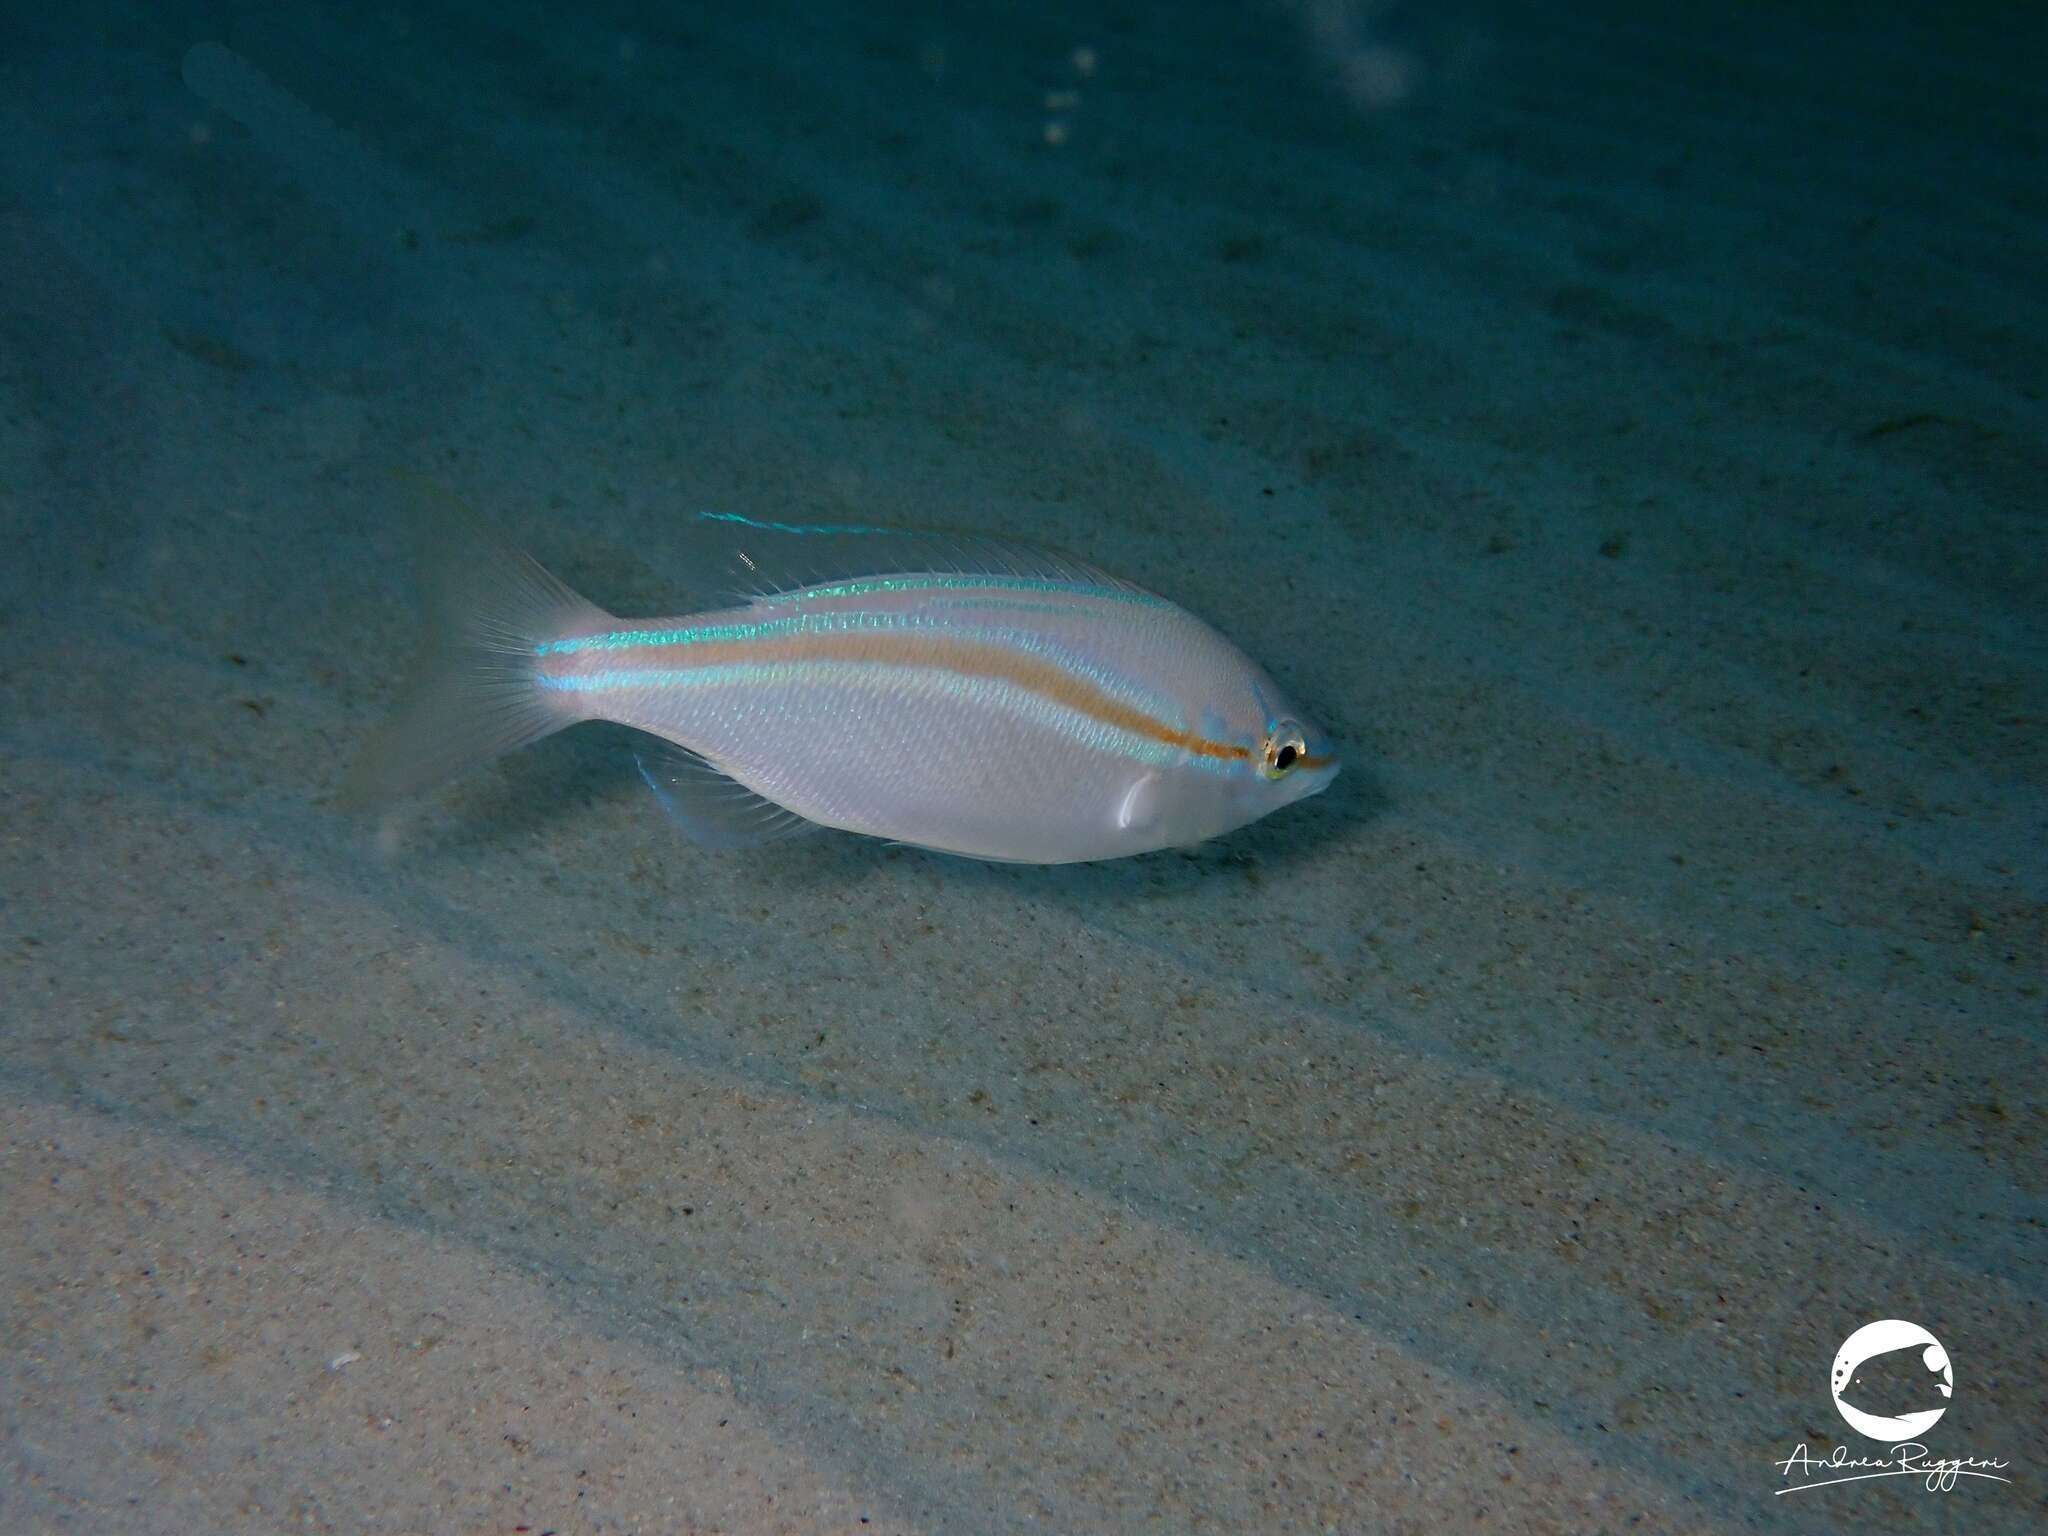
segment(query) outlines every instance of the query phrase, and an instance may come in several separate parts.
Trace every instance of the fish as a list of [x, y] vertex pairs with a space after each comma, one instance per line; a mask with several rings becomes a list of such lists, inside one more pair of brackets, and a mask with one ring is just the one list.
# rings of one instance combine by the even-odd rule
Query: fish
[[786, 523], [711, 511], [696, 520], [734, 547], [741, 583], [715, 606], [668, 617], [622, 618], [596, 606], [445, 495], [422, 571], [426, 638], [393, 714], [343, 782], [344, 804], [385, 807], [580, 722], [610, 721], [644, 734], [635, 762], [663, 810], [699, 845], [745, 849], [820, 827], [980, 860], [1047, 865], [1104, 860], [1199, 844], [1323, 791], [1340, 770], [1331, 745], [1260, 668], [1217, 630], [1169, 600], [1066, 555], [988, 537], [936, 535], [876, 525]]

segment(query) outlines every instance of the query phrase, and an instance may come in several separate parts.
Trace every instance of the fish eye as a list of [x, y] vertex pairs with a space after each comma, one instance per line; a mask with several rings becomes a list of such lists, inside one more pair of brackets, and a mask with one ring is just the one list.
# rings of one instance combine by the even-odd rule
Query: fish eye
[[1296, 768], [1307, 755], [1305, 736], [1300, 726], [1290, 722], [1282, 722], [1270, 730], [1262, 746], [1261, 769], [1263, 776], [1270, 780], [1277, 780]]

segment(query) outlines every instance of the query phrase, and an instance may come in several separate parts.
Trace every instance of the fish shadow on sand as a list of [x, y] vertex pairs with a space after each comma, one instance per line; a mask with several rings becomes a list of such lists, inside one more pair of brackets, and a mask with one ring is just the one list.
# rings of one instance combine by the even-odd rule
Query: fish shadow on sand
[[647, 740], [640, 732], [595, 722], [498, 764], [442, 796], [438, 814], [422, 818], [407, 835], [408, 856], [455, 860], [532, 839], [565, 834], [593, 818], [644, 815], [655, 836], [672, 840], [674, 862], [745, 860], [750, 878], [771, 892], [859, 888], [907, 860], [927, 861], [958, 889], [1024, 890], [1074, 910], [1157, 901], [1227, 878], [1256, 887], [1262, 880], [1284, 878], [1287, 868], [1350, 855], [1359, 829], [1382, 816], [1390, 801], [1370, 772], [1351, 762], [1330, 790], [1285, 811], [1197, 846], [1089, 863], [1046, 865], [996, 863], [892, 844], [829, 829], [752, 849], [728, 852], [696, 847], [666, 821], [635, 767], [634, 754]]
[[609, 809], [641, 804], [655, 822], [661, 815], [634, 766], [631, 731], [604, 724], [592, 724], [562, 735], [536, 749], [510, 756], [430, 798], [426, 813], [408, 827], [407, 856], [456, 861], [487, 850], [501, 850], [533, 839], [567, 834]]

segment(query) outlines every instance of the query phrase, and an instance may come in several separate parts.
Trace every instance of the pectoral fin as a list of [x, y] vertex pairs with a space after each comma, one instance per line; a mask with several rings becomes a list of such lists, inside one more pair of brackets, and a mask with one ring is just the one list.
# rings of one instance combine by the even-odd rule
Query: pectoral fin
[[1163, 809], [1162, 778], [1156, 771], [1148, 771], [1132, 782], [1124, 792], [1116, 813], [1116, 826], [1123, 831], [1147, 831], [1159, 821]]

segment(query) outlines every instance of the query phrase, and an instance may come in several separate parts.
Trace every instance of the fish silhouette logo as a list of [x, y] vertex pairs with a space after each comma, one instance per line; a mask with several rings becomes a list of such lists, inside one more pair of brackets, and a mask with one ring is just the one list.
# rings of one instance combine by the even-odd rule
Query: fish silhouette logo
[[1866, 1324], [1844, 1340], [1834, 1359], [1830, 1377], [1831, 1395], [1844, 1420], [1858, 1432], [1873, 1439], [1893, 1443], [1915, 1440], [1940, 1420], [1953, 1393], [1953, 1375], [1947, 1351], [1927, 1329], [1909, 1320], [1887, 1319]]

